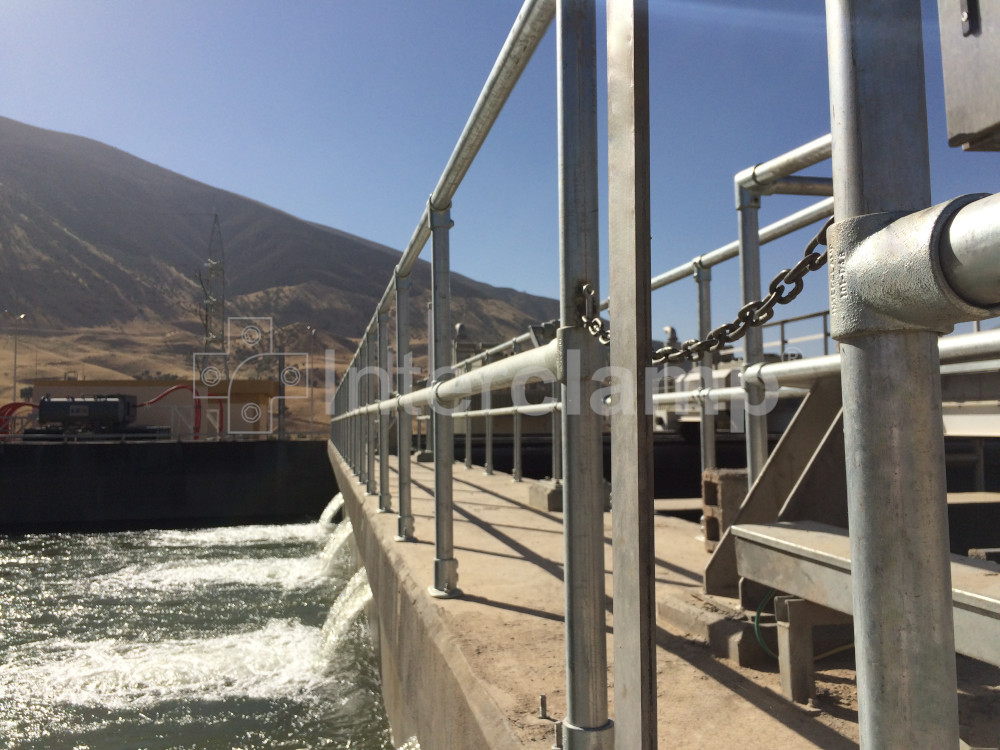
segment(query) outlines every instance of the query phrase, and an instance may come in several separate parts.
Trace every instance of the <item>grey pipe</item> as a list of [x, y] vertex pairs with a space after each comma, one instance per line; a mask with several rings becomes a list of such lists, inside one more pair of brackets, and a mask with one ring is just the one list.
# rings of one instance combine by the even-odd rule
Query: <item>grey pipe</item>
[[801, 170], [830, 158], [832, 153], [832, 134], [827, 134], [786, 153], [740, 172], [736, 177], [737, 184], [745, 188], [755, 191]]
[[[458, 588], [458, 561], [454, 558], [452, 481], [454, 453], [454, 426], [452, 420], [436, 410], [432, 417], [433, 434], [435, 516], [435, 544], [434, 583], [428, 590], [435, 598], [449, 598], [462, 594]], [[449, 234], [452, 223], [448, 207], [443, 209], [431, 208], [430, 213], [433, 239], [432, 280], [433, 319], [432, 336], [433, 343], [432, 382], [439, 385], [452, 377], [451, 367], [452, 349], [451, 343], [452, 329], [450, 307], [450, 251]]]
[[[391, 510], [391, 495], [389, 485], [389, 423], [390, 413], [383, 412], [378, 414], [379, 470], [379, 512], [387, 512]], [[391, 371], [391, 367], [388, 361], [388, 312], [380, 312], [378, 323], [378, 361], [380, 373], [377, 377], [380, 391], [378, 397], [389, 396], [381, 392], [383, 385], [381, 374], [383, 371], [387, 376]], [[389, 382], [384, 383], [385, 390], [389, 388]]]
[[[412, 416], [408, 410], [398, 410], [396, 414], [398, 469], [398, 497], [399, 513], [396, 540], [401, 541], [414, 541], [414, 520], [411, 508], [411, 464]], [[412, 375], [409, 371], [410, 339], [409, 278], [397, 278], [395, 286], [396, 310], [397, 394], [408, 394], [412, 389]]]
[[[739, 220], [739, 246], [742, 300], [743, 305], [761, 299], [760, 248], [758, 223], [760, 203], [760, 197], [741, 185], [737, 176], [736, 193], [736, 204]], [[765, 395], [763, 389], [748, 380], [743, 380], [746, 391], [745, 438], [748, 487], [753, 485], [762, 470], [768, 455], [768, 436], [767, 417], [762, 408]], [[744, 338], [744, 368], [763, 361], [763, 333], [759, 327], [749, 327]]]
[[[905, 330], [876, 334], [861, 331], [841, 341], [844, 423], [861, 750], [905, 747], [923, 750], [958, 747], [959, 741], [942, 420], [937, 335], [931, 331]], [[866, 215], [908, 213], [930, 206], [930, 179], [920, 3], [909, 0], [827, 0], [827, 16], [831, 117], [834, 143], [833, 168], [838, 222]], [[831, 299], [840, 299], [836, 276], [831, 274]]]
[[608, 715], [607, 665], [605, 614], [603, 445], [601, 416], [589, 406], [596, 385], [591, 378], [604, 359], [599, 343], [583, 329], [580, 318], [586, 303], [585, 287], [600, 289], [598, 233], [597, 102], [596, 12], [594, 0], [560, 0], [557, 11], [560, 270], [560, 327], [557, 340], [563, 361], [559, 373], [563, 384], [562, 413], [564, 488], [564, 570], [566, 646], [566, 717], [561, 724], [564, 750], [611, 750], [614, 729]]
[[1000, 248], [1000, 193], [973, 202], [959, 209], [941, 239], [941, 266], [946, 278], [956, 292], [965, 301], [979, 306], [992, 307], [1000, 304], [1000, 264], [997, 259]]

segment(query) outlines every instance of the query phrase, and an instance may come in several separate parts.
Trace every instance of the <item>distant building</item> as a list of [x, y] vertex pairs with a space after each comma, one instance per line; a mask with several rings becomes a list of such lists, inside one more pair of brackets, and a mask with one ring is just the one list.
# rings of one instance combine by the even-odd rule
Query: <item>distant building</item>
[[197, 404], [201, 411], [199, 436], [203, 438], [218, 438], [222, 436], [264, 439], [277, 432], [276, 406], [271, 408], [279, 394], [277, 382], [269, 380], [237, 380], [208, 387], [200, 384], [197, 388], [197, 402], [191, 390], [191, 380], [164, 379], [148, 380], [125, 379], [115, 380], [38, 379], [34, 383], [34, 396], [38, 399], [48, 396], [54, 398], [77, 398], [112, 395], [134, 395], [140, 407], [134, 425], [146, 427], [168, 427], [173, 439], [192, 439], [195, 434]]

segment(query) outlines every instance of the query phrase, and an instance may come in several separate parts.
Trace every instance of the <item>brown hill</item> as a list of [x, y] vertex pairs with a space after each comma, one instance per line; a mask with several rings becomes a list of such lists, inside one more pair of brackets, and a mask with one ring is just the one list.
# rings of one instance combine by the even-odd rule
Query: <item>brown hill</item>
[[[0, 309], [31, 313], [29, 329], [39, 333], [91, 329], [162, 331], [187, 331], [195, 340], [202, 329], [199, 317], [203, 294], [196, 277], [208, 254], [213, 212], [219, 214], [226, 257], [227, 311], [230, 315], [271, 315], [281, 329], [304, 329], [305, 323], [325, 332], [325, 345], [348, 346], [369, 319], [399, 257], [398, 251], [337, 230], [306, 222], [250, 199], [200, 183], [93, 140], [44, 130], [0, 117]], [[473, 339], [496, 342], [524, 331], [529, 323], [557, 316], [557, 305], [554, 301], [453, 276], [454, 320], [463, 322]], [[429, 288], [429, 264], [421, 260], [414, 270], [413, 324], [422, 321]]]

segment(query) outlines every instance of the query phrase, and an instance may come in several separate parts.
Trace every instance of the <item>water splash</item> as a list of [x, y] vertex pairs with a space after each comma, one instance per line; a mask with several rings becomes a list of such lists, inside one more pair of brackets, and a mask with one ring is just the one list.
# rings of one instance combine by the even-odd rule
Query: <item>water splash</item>
[[262, 544], [279, 544], [301, 542], [320, 542], [326, 535], [315, 523], [300, 523], [268, 526], [260, 525], [227, 527], [192, 530], [169, 530], [154, 532], [149, 540], [149, 544], [153, 546], [182, 547], [203, 547], [240, 546]]
[[322, 575], [328, 577], [334, 574], [337, 569], [338, 554], [348, 540], [352, 537], [353, 530], [349, 520], [345, 520], [339, 524], [330, 536], [319, 557]]
[[92, 581], [90, 585], [91, 591], [107, 594], [119, 594], [127, 590], [145, 589], [160, 590], [190, 590], [209, 585], [237, 585], [261, 587], [278, 587], [287, 591], [314, 588], [322, 585], [328, 570], [326, 563], [313, 557], [271, 557], [267, 558], [241, 558], [225, 560], [163, 563], [150, 566], [142, 564], [127, 566], [115, 572]]
[[326, 678], [315, 655], [321, 653], [322, 635], [319, 628], [306, 626], [294, 620], [272, 620], [262, 629], [210, 638], [191, 638], [149, 643], [123, 642], [116, 639], [99, 639], [91, 642], [67, 640], [46, 643], [38, 654], [7, 664], [0, 676], [0, 701], [17, 695], [19, 701], [69, 704], [120, 709], [147, 708], [166, 700], [191, 699], [211, 701], [232, 698], [269, 698], [294, 695], [303, 699], [324, 684]]
[[317, 524], [324, 530], [329, 531], [335, 524], [332, 519], [343, 509], [344, 501], [342, 493], [338, 493], [331, 500], [322, 513]]
[[372, 594], [365, 569], [361, 567], [351, 578], [332, 606], [322, 629], [323, 651], [325, 657], [329, 657], [335, 649], [363, 608], [372, 598]]

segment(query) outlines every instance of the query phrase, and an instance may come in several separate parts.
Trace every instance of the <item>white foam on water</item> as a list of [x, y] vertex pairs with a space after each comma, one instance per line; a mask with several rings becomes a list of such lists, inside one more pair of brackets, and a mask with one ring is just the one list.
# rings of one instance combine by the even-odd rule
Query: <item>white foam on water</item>
[[103, 706], [114, 710], [147, 708], [160, 702], [191, 699], [211, 701], [235, 698], [269, 699], [287, 697], [308, 701], [311, 693], [327, 681], [321, 660], [323, 636], [319, 628], [306, 626], [295, 620], [272, 620], [259, 630], [204, 639], [192, 638], [150, 643], [122, 642], [113, 638], [86, 642], [68, 640], [46, 643], [40, 655], [6, 664], [0, 675], [0, 700], [16, 699], [21, 702], [65, 703], [84, 706]]
[[310, 542], [321, 542], [326, 534], [316, 523], [299, 523], [299, 524], [235, 526], [192, 530], [168, 530], [156, 532], [148, 542], [153, 546], [192, 547], [239, 546], [251, 544], [264, 544]]
[[372, 594], [365, 569], [361, 567], [352, 577], [331, 607], [322, 630], [322, 634], [324, 653], [328, 655], [332, 652], [343, 637], [366, 604], [372, 600]]
[[128, 589], [181, 590], [198, 588], [208, 585], [236, 584], [263, 587], [279, 587], [285, 590], [305, 589], [322, 585], [325, 574], [325, 563], [315, 556], [303, 557], [240, 558], [227, 560], [170, 562], [152, 565], [132, 565], [93, 581], [90, 588], [106, 593], [119, 593]]
[[335, 573], [338, 554], [346, 542], [351, 538], [353, 530], [349, 521], [345, 520], [337, 526], [331, 534], [327, 542], [319, 556], [322, 574], [328, 577]]

